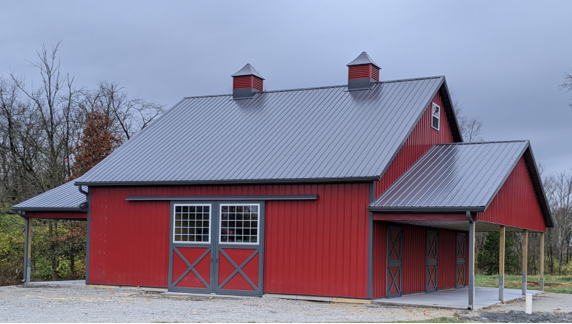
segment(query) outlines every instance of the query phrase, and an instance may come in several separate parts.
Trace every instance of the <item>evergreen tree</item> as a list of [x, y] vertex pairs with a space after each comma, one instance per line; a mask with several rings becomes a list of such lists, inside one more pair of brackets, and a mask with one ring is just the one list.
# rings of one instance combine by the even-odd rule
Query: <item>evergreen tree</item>
[[[488, 275], [498, 274], [499, 269], [500, 239], [500, 232], [489, 232], [486, 236], [484, 246], [482, 252], [477, 255], [477, 267], [483, 271]], [[513, 233], [507, 232], [505, 238], [505, 273], [509, 274], [518, 272], [518, 261], [513, 251], [514, 241]]]

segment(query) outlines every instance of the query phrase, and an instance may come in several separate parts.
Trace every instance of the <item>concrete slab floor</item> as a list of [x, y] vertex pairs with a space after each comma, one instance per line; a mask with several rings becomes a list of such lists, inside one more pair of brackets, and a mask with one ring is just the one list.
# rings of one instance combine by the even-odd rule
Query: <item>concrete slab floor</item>
[[86, 285], [85, 280], [63, 280], [61, 281], [32, 281], [25, 284], [25, 285], [29, 285], [34, 286], [32, 285], [47, 286], [84, 286]]
[[[414, 306], [433, 307], [440, 308], [461, 309], [466, 310], [468, 307], [468, 287], [465, 288], [442, 290], [436, 292], [406, 295], [394, 298], [384, 298], [376, 299], [372, 302], [387, 305]], [[498, 299], [498, 288], [494, 288], [476, 287], [475, 292], [475, 301], [474, 310], [480, 309], [501, 303]], [[505, 302], [525, 297], [522, 293], [521, 289], [504, 289]], [[527, 290], [534, 295], [540, 294], [542, 291], [531, 290]]]

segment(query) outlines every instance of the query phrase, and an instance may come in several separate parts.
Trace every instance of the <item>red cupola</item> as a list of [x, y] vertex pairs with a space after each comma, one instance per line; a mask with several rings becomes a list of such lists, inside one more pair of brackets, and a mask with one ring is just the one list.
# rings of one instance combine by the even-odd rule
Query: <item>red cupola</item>
[[362, 52], [359, 56], [347, 65], [349, 67], [348, 76], [348, 90], [357, 90], [370, 89], [374, 83], [379, 81], [379, 72], [380, 68], [369, 56], [366, 52]]
[[233, 99], [244, 99], [251, 98], [258, 92], [263, 91], [263, 82], [264, 78], [249, 64], [246, 64], [243, 68], [236, 73], [232, 75], [233, 79]]

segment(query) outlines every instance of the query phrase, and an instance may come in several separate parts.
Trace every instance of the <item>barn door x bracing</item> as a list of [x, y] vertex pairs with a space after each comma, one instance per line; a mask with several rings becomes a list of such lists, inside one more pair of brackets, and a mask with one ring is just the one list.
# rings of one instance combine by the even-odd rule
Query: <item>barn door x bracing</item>
[[439, 249], [438, 240], [438, 231], [429, 229], [427, 230], [426, 251], [426, 292], [432, 292], [437, 290], [438, 284], [438, 247]]
[[171, 224], [169, 278], [169, 290], [178, 292], [227, 294], [238, 295], [262, 295], [263, 270], [264, 224], [264, 202], [234, 202], [212, 201], [196, 202], [172, 202], [171, 207]]
[[401, 296], [402, 290], [402, 254], [403, 250], [402, 227], [394, 226], [388, 226], [388, 241], [387, 279], [387, 297], [396, 297]]
[[466, 270], [465, 272], [466, 256], [466, 233], [457, 233], [456, 244], [456, 288], [460, 288], [465, 286], [465, 276]]

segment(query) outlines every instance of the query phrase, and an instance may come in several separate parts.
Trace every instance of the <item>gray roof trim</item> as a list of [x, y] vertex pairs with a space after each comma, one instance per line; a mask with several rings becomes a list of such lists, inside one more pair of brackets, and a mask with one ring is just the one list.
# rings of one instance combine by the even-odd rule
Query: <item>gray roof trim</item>
[[461, 207], [375, 207], [371, 206], [373, 207], [368, 207], [368, 211], [373, 212], [383, 212], [390, 213], [388, 212], [403, 213], [411, 213], [409, 212], [418, 213], [447, 213], [472, 212], [481, 212], [485, 211], [485, 207], [477, 207], [473, 206]]
[[38, 212], [77, 212], [86, 213], [88, 212], [79, 208], [54, 208], [34, 207], [13, 207], [12, 210], [17, 211]]
[[542, 181], [542, 180], [538, 171], [538, 167], [530, 145], [524, 153], [524, 159], [526, 163], [536, 195], [546, 222], [547, 227], [554, 227], [555, 221], [550, 209]]
[[450, 93], [447, 84], [445, 77], [443, 83], [439, 90], [439, 93], [441, 97], [449, 126], [451, 130], [453, 137], [454, 142], [463, 142], [462, 134], [461, 134], [458, 122], [456, 116], [454, 112], [454, 108], [451, 102]]
[[56, 212], [72, 212], [77, 211], [81, 212], [81, 205], [86, 202], [86, 196], [79, 191], [72, 181], [68, 182], [17, 204], [12, 207], [12, 210], [19, 211], [33, 211]]
[[338, 178], [324, 178], [308, 179], [304, 178], [300, 179], [273, 179], [251, 180], [230, 180], [208, 181], [163, 181], [141, 182], [76, 182], [75, 186], [86, 185], [91, 187], [104, 186], [160, 186], [167, 185], [171, 186], [176, 185], [225, 185], [232, 184], [237, 185], [260, 184], [308, 184], [331, 183], [342, 183], [365, 182], [377, 181], [380, 178], [376, 176], [374, 177], [360, 177]]
[[129, 201], [202, 201], [211, 200], [242, 201], [256, 200], [273, 201], [311, 201], [319, 199], [316, 193], [311, 195], [240, 195], [232, 196], [228, 195], [222, 196], [129, 196], [124, 200]]

